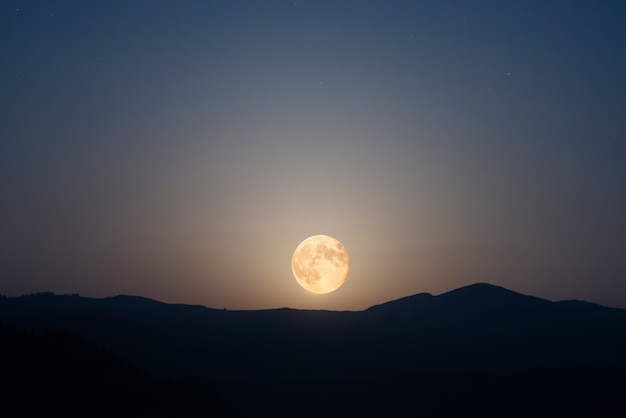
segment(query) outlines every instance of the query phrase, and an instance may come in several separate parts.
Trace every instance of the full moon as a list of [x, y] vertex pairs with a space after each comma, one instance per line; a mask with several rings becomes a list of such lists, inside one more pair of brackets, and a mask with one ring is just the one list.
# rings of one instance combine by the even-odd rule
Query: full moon
[[301, 242], [295, 250], [292, 259], [292, 271], [295, 278], [302, 287], [312, 293], [323, 294], [329, 293], [341, 287], [345, 281], [349, 271], [350, 263], [348, 254], [343, 244], [334, 238], [326, 235], [316, 235], [308, 238]]

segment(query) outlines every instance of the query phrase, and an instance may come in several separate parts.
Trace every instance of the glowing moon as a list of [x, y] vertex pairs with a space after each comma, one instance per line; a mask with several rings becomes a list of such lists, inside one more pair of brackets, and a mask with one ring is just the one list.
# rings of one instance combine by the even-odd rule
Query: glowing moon
[[342, 286], [345, 281], [349, 271], [350, 263], [348, 254], [343, 244], [334, 238], [326, 235], [317, 235], [308, 238], [301, 242], [296, 248], [292, 258], [292, 271], [295, 278], [302, 287], [311, 292], [319, 294], [323, 294], [331, 292]]

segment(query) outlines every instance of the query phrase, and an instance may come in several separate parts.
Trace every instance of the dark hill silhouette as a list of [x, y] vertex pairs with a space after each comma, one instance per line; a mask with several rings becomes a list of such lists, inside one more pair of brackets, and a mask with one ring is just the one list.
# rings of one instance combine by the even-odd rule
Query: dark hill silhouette
[[220, 417], [343, 417], [348, 416], [371, 417], [403, 417], [417, 414], [421, 417], [525, 417], [530, 416], [563, 417], [620, 417], [626, 414], [623, 394], [626, 390], [626, 370], [597, 368], [537, 369], [503, 375], [474, 372], [422, 372], [382, 378], [368, 378], [328, 381], [294, 381], [271, 384], [253, 384], [242, 382], [207, 382], [204, 386], [156, 378], [127, 365], [118, 357], [57, 330], [39, 336], [0, 324], [0, 417], [29, 417], [52, 416], [77, 417], [125, 417]]
[[626, 360], [626, 311], [582, 302], [554, 302], [518, 293], [489, 284], [476, 284], [436, 296], [419, 294], [355, 312], [311, 311], [287, 309], [252, 311], [226, 311], [186, 305], [171, 305], [140, 297], [122, 296], [100, 299], [44, 294], [0, 299], [0, 318], [7, 323], [38, 331], [60, 329], [119, 354], [130, 363], [161, 375], [185, 378], [268, 382], [290, 379], [312, 380], [374, 378], [426, 371], [456, 371], [511, 372], [533, 367], [606, 366], [624, 366]]
[[53, 331], [40, 335], [25, 332], [12, 327], [5, 327], [0, 322], [0, 388], [0, 417], [29, 417], [52, 416], [77, 417], [115, 417], [231, 416], [231, 412], [223, 400], [201, 387], [171, 380], [158, 379], [128, 365], [116, 355], [102, 350], [63, 332]]
[[626, 388], [626, 371], [588, 368], [579, 367], [562, 369], [532, 369], [504, 375], [474, 372], [422, 372], [383, 378], [346, 380], [326, 382], [290, 382], [255, 386], [239, 387], [231, 392], [231, 398], [242, 416], [275, 418], [280, 417], [345, 417], [349, 416], [370, 417], [500, 417], [626, 417], [626, 405], [623, 401], [623, 395]]

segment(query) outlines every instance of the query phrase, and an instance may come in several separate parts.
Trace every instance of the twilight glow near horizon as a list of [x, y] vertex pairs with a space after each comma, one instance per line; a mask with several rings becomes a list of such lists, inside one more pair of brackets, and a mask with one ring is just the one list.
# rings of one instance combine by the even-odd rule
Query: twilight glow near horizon
[[[99, 297], [130, 293], [169, 302], [233, 309], [296, 308], [354, 310], [421, 292], [438, 294], [480, 281], [553, 300], [577, 299], [626, 308], [626, 30], [626, 5], [613, 1], [250, 1], [2, 1], [0, 20], [0, 293], [10, 295], [47, 291]], [[344, 244], [352, 260], [349, 278], [338, 291], [314, 296], [298, 285], [291, 273], [291, 255], [301, 240], [318, 233], [333, 236]]]

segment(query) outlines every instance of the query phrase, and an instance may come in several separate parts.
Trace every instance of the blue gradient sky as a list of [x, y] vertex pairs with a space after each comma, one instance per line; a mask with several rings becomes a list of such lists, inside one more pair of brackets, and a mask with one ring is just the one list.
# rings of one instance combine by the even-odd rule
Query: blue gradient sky
[[[131, 293], [167, 301], [239, 309], [275, 308], [358, 309], [419, 292], [440, 293], [475, 282], [487, 282], [553, 300], [580, 299], [626, 308], [626, 3], [615, 1], [198, 1], [7, 1], [0, 3], [0, 291], [10, 295], [44, 291], [100, 296]], [[290, 258], [299, 241], [314, 234], [330, 234], [345, 243], [353, 266], [345, 285], [330, 295], [312, 295], [303, 290], [291, 276]]]

